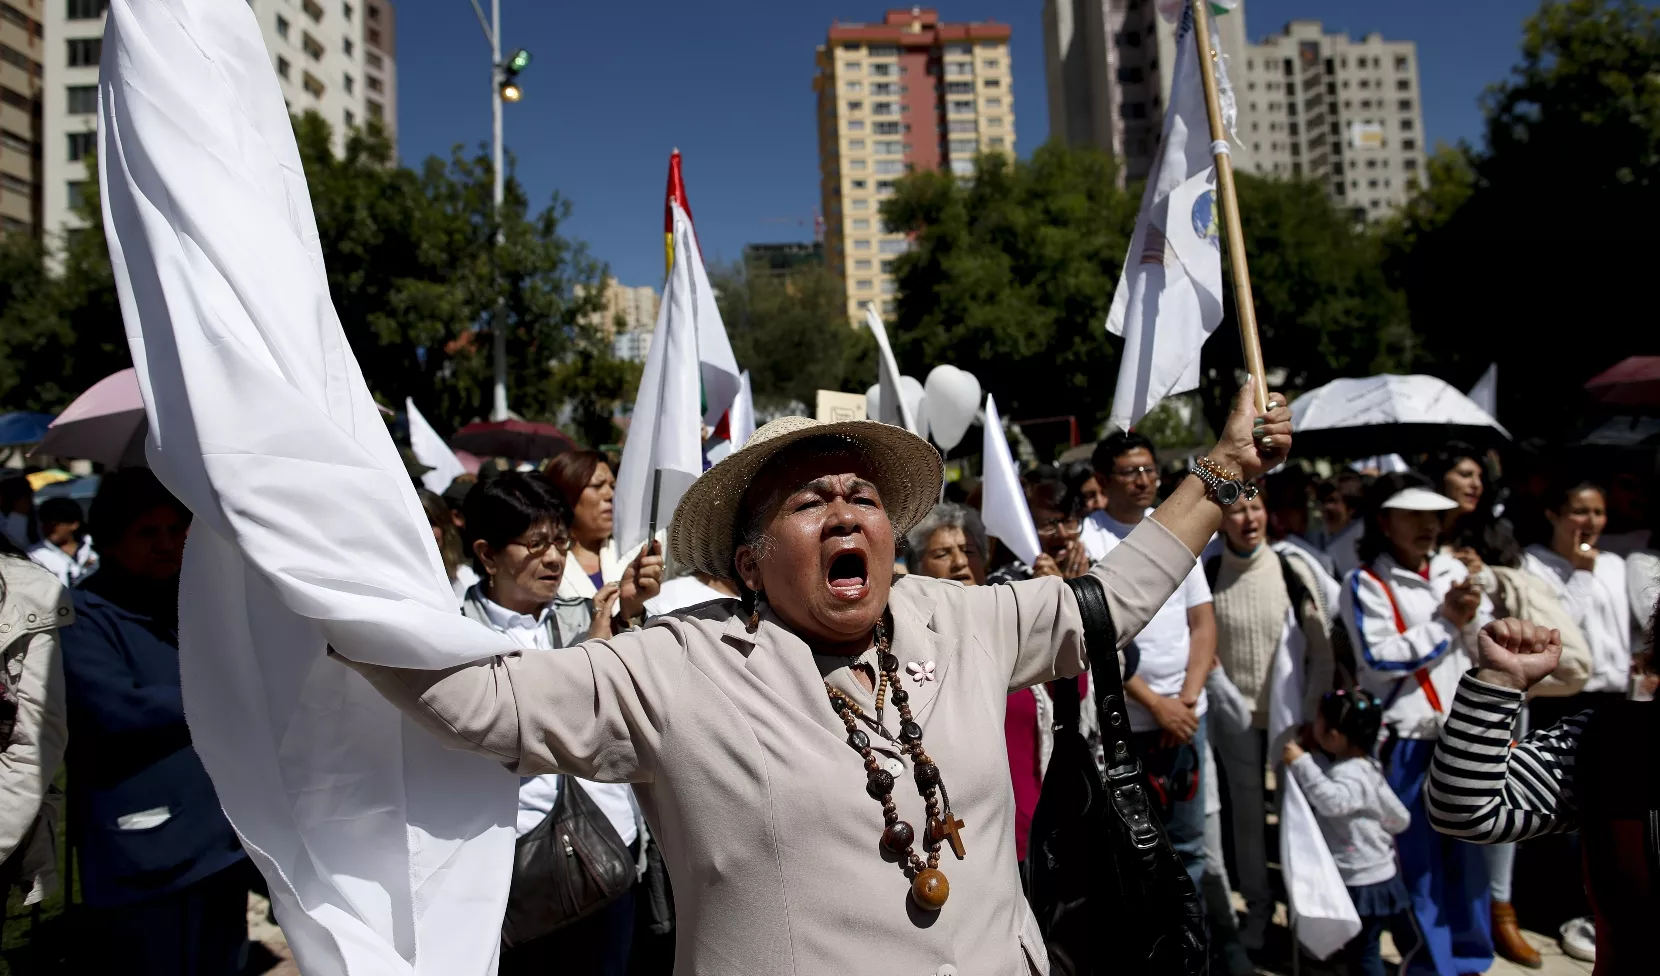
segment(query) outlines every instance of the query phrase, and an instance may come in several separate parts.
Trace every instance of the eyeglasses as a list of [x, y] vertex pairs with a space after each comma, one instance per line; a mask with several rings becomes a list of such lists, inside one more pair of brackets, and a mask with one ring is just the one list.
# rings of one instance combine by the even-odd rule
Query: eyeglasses
[[1073, 517], [1052, 520], [1037, 526], [1037, 532], [1039, 536], [1052, 537], [1063, 533], [1068, 534], [1074, 534], [1078, 532], [1081, 526], [1081, 522], [1078, 518]]
[[1130, 467], [1117, 467], [1113, 469], [1114, 476], [1125, 480], [1134, 480], [1143, 475], [1147, 475], [1157, 479], [1159, 474], [1157, 467], [1149, 465], [1142, 465]]
[[571, 548], [573, 540], [568, 534], [562, 534], [551, 537], [541, 537], [533, 542], [527, 542], [517, 539], [511, 541], [508, 545], [517, 545], [525, 548], [532, 558], [539, 558], [545, 555], [550, 549], [554, 549], [563, 554], [567, 553]]

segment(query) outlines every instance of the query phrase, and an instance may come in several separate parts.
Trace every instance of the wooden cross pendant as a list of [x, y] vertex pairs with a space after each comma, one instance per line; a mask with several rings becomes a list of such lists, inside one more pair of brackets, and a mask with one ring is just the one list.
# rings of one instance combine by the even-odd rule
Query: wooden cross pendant
[[960, 835], [960, 831], [965, 825], [961, 820], [957, 819], [948, 808], [943, 814], [942, 819], [932, 821], [931, 830], [936, 841], [948, 841], [956, 858], [960, 860], [965, 857], [966, 850]]

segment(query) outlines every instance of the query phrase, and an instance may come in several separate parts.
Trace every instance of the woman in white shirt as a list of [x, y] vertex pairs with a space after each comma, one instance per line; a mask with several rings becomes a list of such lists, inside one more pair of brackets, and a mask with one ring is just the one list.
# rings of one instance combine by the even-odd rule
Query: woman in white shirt
[[1441, 976], [1486, 972], [1493, 963], [1487, 870], [1479, 847], [1435, 833], [1425, 812], [1423, 791], [1433, 750], [1462, 674], [1471, 667], [1476, 633], [1491, 617], [1491, 605], [1459, 560], [1437, 551], [1443, 514], [1459, 507], [1416, 471], [1382, 475], [1366, 490], [1365, 528], [1357, 551], [1362, 563], [1346, 576], [1341, 612], [1357, 655], [1357, 681], [1381, 701], [1390, 740], [1382, 748], [1387, 781], [1413, 819], [1410, 827], [1396, 838], [1403, 878], [1412, 897], [1414, 913], [1425, 940], [1424, 960]]
[[1607, 521], [1604, 490], [1588, 481], [1555, 488], [1546, 498], [1544, 515], [1550, 533], [1541, 541], [1528, 546], [1523, 560], [1526, 569], [1548, 582], [1591, 645], [1591, 674], [1580, 694], [1568, 697], [1530, 701], [1530, 724], [1536, 728], [1546, 728], [1564, 718], [1610, 700], [1624, 699], [1630, 691], [1633, 655], [1630, 598], [1625, 561], [1620, 556], [1598, 549], [1597, 544]]
[[[463, 508], [470, 552], [482, 579], [464, 594], [462, 613], [514, 639], [526, 651], [555, 653], [584, 639], [612, 637], [612, 606], [619, 601], [619, 586], [610, 583], [595, 592], [591, 622], [585, 632], [563, 633], [554, 606], [572, 546], [570, 510], [554, 487], [540, 476], [510, 473], [480, 484], [470, 492]], [[632, 891], [600, 911], [541, 938], [504, 951], [500, 967], [503, 974], [563, 971], [621, 976], [626, 972], [634, 931], [635, 897]], [[642, 820], [630, 785], [606, 784], [552, 775], [525, 777], [520, 784], [516, 834], [522, 839], [553, 811], [562, 789], [581, 788], [605, 815], [621, 842], [639, 858]], [[638, 589], [655, 594], [661, 562], [646, 566]]]
[[568, 561], [572, 571], [565, 573], [558, 590], [556, 609], [562, 628], [573, 633], [585, 629], [594, 615], [596, 594], [609, 584], [618, 586], [619, 601], [612, 611], [619, 622], [631, 621], [650, 594], [636, 598], [635, 579], [643, 553], [660, 560], [661, 546], [654, 541], [648, 553], [644, 546], [621, 553], [614, 538], [614, 497], [615, 477], [606, 456], [596, 450], [567, 451], [547, 461], [542, 475], [558, 491], [571, 512], [570, 532], [572, 543]]

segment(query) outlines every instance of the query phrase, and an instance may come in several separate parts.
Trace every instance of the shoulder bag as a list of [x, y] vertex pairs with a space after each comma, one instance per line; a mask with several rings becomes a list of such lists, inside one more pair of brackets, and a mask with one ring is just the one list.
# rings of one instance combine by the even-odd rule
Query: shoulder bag
[[502, 935], [504, 946], [515, 947], [549, 934], [597, 912], [629, 891], [637, 881], [636, 861], [608, 819], [573, 777], [566, 775], [561, 778], [558, 798], [549, 816], [518, 840]]
[[1052, 972], [1058, 976], [1203, 976], [1209, 969], [1203, 904], [1154, 811], [1146, 777], [1133, 745], [1118, 662], [1116, 633], [1100, 581], [1089, 575], [1065, 581], [1074, 592], [1082, 615], [1107, 766], [1104, 782], [1078, 729], [1080, 706], [1076, 680], [1061, 680], [1048, 685], [1055, 703], [1054, 748], [1033, 819], [1027, 861], [1029, 900], [1047, 944]]

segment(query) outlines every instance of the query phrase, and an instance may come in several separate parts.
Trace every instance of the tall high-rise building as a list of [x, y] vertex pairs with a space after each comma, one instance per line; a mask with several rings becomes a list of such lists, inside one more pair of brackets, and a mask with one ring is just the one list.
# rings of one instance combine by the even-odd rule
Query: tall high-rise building
[[1242, 85], [1236, 82], [1241, 121], [1239, 138], [1251, 146], [1250, 172], [1316, 180], [1325, 185], [1331, 198], [1349, 208], [1358, 219], [1374, 219], [1405, 203], [1426, 179], [1418, 63], [1413, 41], [1388, 41], [1376, 32], [1356, 41], [1343, 34], [1326, 34], [1318, 20], [1293, 21], [1281, 32], [1251, 46], [1245, 60]]
[[[247, 0], [271, 55], [283, 97], [294, 114], [315, 110], [333, 128], [336, 151], [343, 148], [347, 132], [378, 116], [390, 131], [395, 127], [394, 23], [390, 0]], [[98, 71], [107, 0], [52, 0], [44, 19], [44, 84], [41, 115], [43, 187], [40, 225], [49, 238], [85, 225], [77, 210], [87, 184], [97, 176], [89, 172], [84, 159], [96, 146]]]
[[844, 282], [849, 318], [862, 322], [865, 307], [875, 303], [883, 314], [895, 312], [893, 260], [910, 246], [906, 237], [884, 228], [878, 210], [898, 176], [919, 169], [944, 169], [963, 177], [973, 175], [976, 155], [986, 151], [1014, 156], [1015, 132], [1009, 49], [1010, 27], [996, 23], [942, 23], [936, 10], [915, 7], [888, 11], [880, 24], [835, 23], [817, 53], [817, 92], [825, 253], [829, 268]]
[[[1326, 34], [1319, 21], [1298, 20], [1258, 43], [1247, 43], [1244, 3], [1215, 19], [1238, 110], [1233, 160], [1238, 171], [1290, 179], [1321, 181], [1331, 198], [1363, 220], [1375, 218], [1403, 204], [1426, 178], [1416, 47], [1411, 41], [1387, 41], [1375, 32], [1356, 42], [1343, 34]], [[1157, 151], [1174, 69], [1174, 24], [1162, 17], [1150, 0], [1045, 0], [1046, 77], [1052, 134], [1072, 145], [1093, 145], [1120, 158], [1128, 181], [1145, 179]]]
[[[1094, 146], [1122, 160], [1121, 178], [1131, 182], [1146, 179], [1157, 151], [1174, 72], [1176, 24], [1161, 16], [1153, 0], [1046, 0], [1044, 8], [1045, 69], [1051, 136], [1076, 146]], [[1216, 17], [1215, 23], [1230, 72], [1237, 74], [1241, 56], [1247, 49], [1243, 2], [1233, 11]], [[1236, 150], [1236, 165], [1246, 164]]]
[[39, 225], [41, 200], [40, 104], [43, 70], [43, 31], [41, 20], [43, 0], [0, 0], [0, 235], [15, 233], [35, 233]]

